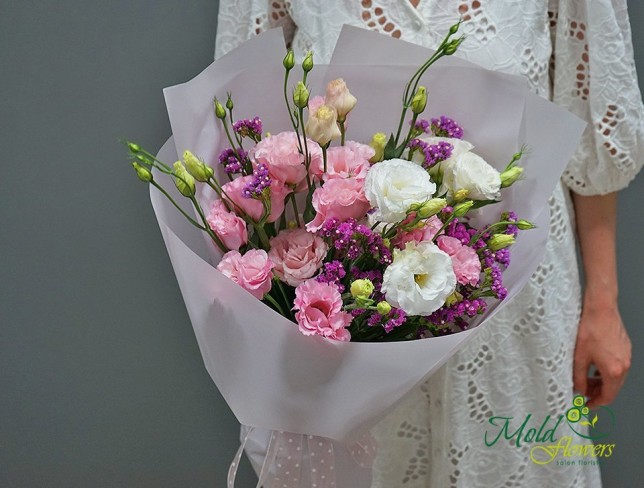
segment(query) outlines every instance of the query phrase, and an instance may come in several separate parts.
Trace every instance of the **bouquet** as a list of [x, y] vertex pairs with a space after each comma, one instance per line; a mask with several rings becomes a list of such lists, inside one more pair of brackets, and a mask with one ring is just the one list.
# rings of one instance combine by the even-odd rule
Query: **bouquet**
[[[520, 81], [450, 58], [462, 41], [455, 24], [435, 53], [356, 29], [344, 28], [330, 66], [315, 66], [310, 52], [298, 68], [290, 50], [279, 67], [268, 64], [281, 40], [275, 32], [266, 33], [218, 61], [191, 82], [167, 89], [166, 96], [174, 137], [156, 157], [133, 142], [128, 145], [138, 177], [154, 187], [153, 203], [208, 371], [242, 424], [249, 426], [228, 478], [231, 487], [241, 451], [254, 437], [261, 455], [254, 461], [261, 483], [302, 486], [368, 486], [368, 461], [375, 449], [364, 433], [405, 395], [448, 359], [503, 302], [515, 295], [540, 261], [547, 233], [547, 199], [582, 131], [584, 124], [528, 92]], [[403, 91], [402, 105], [389, 95], [398, 87]], [[363, 53], [378, 53], [377, 64]], [[427, 70], [442, 58], [439, 69]], [[423, 118], [428, 105], [433, 116]]]

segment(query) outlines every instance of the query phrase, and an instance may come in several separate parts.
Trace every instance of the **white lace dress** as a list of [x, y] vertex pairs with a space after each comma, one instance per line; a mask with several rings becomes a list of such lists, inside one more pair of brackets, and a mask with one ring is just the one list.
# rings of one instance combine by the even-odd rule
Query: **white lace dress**
[[317, 62], [328, 62], [343, 23], [355, 25], [430, 47], [436, 47], [452, 23], [461, 15], [468, 38], [457, 54], [486, 67], [525, 76], [536, 93], [548, 97], [590, 122], [577, 154], [570, 163], [550, 201], [552, 217], [545, 260], [517, 298], [421, 388], [412, 394], [374, 430], [380, 447], [374, 470], [374, 488], [516, 487], [599, 487], [601, 483], [598, 466], [538, 466], [529, 459], [529, 442], [518, 448], [508, 443], [487, 447], [482, 440], [492, 415], [524, 419], [529, 412], [536, 419], [563, 414], [571, 405], [573, 352], [580, 310], [580, 287], [576, 258], [573, 214], [568, 188], [583, 195], [604, 194], [624, 188], [640, 169], [643, 157], [643, 109], [635, 72], [626, 0], [419, 0], [221, 0], [215, 56], [221, 56], [251, 36], [272, 27], [283, 26], [297, 55], [314, 48]]

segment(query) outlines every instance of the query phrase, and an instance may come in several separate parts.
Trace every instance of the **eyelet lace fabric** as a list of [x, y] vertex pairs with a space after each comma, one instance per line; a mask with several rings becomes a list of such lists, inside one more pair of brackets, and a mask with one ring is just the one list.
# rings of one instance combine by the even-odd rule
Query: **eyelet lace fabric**
[[436, 47], [451, 24], [461, 16], [467, 40], [457, 54], [487, 68], [524, 76], [536, 94], [552, 99], [588, 122], [583, 140], [550, 199], [551, 223], [545, 258], [522, 292], [426, 383], [412, 393], [373, 430], [380, 448], [374, 467], [374, 488], [421, 488], [601, 487], [597, 465], [574, 466], [536, 465], [530, 459], [528, 442], [518, 448], [506, 442], [487, 447], [483, 440], [492, 415], [522, 419], [530, 412], [537, 421], [564, 413], [572, 402], [572, 361], [581, 305], [581, 295], [575, 249], [574, 216], [568, 189], [584, 195], [604, 194], [624, 188], [640, 170], [643, 158], [644, 111], [636, 79], [626, 0], [524, 0], [510, 3], [498, 0], [221, 0], [218, 22], [216, 56], [222, 55], [257, 33], [283, 25], [289, 42], [299, 56], [314, 47], [318, 62], [328, 62], [343, 23], [365, 28], [428, 47]]

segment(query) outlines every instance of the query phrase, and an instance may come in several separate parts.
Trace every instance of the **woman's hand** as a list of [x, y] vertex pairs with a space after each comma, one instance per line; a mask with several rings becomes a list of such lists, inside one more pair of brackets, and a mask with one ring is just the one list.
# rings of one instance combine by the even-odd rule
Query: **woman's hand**
[[[579, 326], [575, 348], [573, 376], [575, 390], [588, 397], [588, 408], [612, 403], [624, 382], [631, 363], [631, 343], [622, 321], [616, 305], [604, 305], [596, 306], [592, 305], [592, 299], [588, 298], [584, 301], [589, 304], [584, 306]], [[598, 375], [589, 376], [589, 366], [595, 365]]]
[[[603, 405], [613, 402], [622, 386], [631, 363], [631, 343], [621, 319], [617, 304], [618, 292], [615, 249], [617, 194], [613, 193], [601, 196], [583, 196], [573, 193], [577, 230], [583, 262], [585, 287], [582, 313], [577, 336], [574, 356], [573, 381], [575, 390], [589, 398], [588, 407]], [[597, 371], [593, 376], [589, 378], [589, 368], [593, 364]]]

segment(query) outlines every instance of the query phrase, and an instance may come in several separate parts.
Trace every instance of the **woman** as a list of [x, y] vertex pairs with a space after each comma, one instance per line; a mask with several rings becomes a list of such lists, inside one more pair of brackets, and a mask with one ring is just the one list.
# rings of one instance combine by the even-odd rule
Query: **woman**
[[[530, 425], [538, 428], [549, 415], [556, 418], [572, 406], [573, 390], [587, 395], [589, 407], [612, 403], [630, 366], [631, 347], [617, 308], [617, 282], [615, 264], [615, 229], [616, 191], [626, 186], [640, 169], [644, 142], [643, 109], [637, 83], [625, 0], [589, 0], [527, 0], [512, 2], [485, 0], [225, 0], [220, 2], [216, 57], [221, 56], [251, 36], [272, 27], [282, 26], [297, 55], [313, 48], [318, 63], [328, 62], [343, 23], [371, 29], [428, 47], [435, 47], [460, 14], [468, 38], [456, 54], [491, 69], [525, 76], [535, 92], [560, 104], [590, 122], [582, 142], [550, 200], [551, 224], [545, 259], [521, 294], [420, 389], [409, 396], [374, 432], [380, 444], [374, 471], [374, 487], [599, 487], [601, 483], [597, 465], [572, 466], [538, 465], [530, 460], [530, 442], [517, 446], [502, 440], [488, 447], [483, 436], [495, 436], [499, 430], [488, 421], [493, 417], [510, 417], [510, 434], [531, 414]], [[575, 229], [579, 239], [585, 278], [583, 294], [579, 283], [575, 247]], [[596, 366], [599, 376], [589, 374], [590, 365]]]

